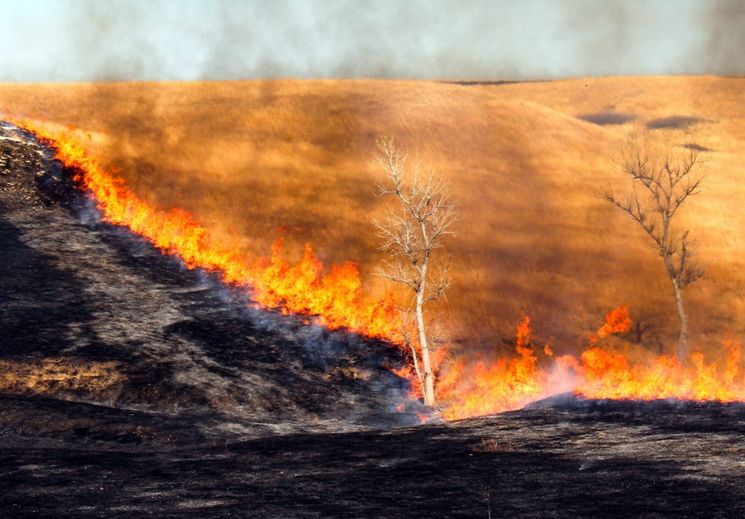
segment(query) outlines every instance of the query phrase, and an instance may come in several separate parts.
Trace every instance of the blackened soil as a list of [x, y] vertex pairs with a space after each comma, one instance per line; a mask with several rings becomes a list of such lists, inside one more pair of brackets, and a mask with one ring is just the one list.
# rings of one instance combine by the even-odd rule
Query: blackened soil
[[[26, 442], [0, 447], [1, 508], [12, 515], [29, 513], [99, 517], [119, 516], [196, 517], [555, 517], [659, 517], [663, 516], [740, 517], [745, 513], [745, 411], [739, 406], [654, 403], [578, 402], [568, 398], [526, 410], [461, 422], [384, 431], [282, 435], [237, 442], [199, 444], [180, 434], [184, 425], [133, 414], [99, 410], [107, 426], [58, 433], [56, 442]], [[97, 415], [92, 409], [69, 409], [70, 416]], [[24, 402], [2, 402], [20, 410]]]
[[0, 503], [1, 517], [477, 517], [659, 517], [663, 516], [742, 517], [745, 511], [745, 410], [741, 405], [583, 401], [567, 395], [540, 402], [520, 411], [459, 422], [402, 428], [418, 408], [409, 402], [407, 414], [391, 411], [406, 395], [406, 385], [384, 367], [401, 361], [387, 346], [246, 308], [246, 296], [224, 288], [207, 274], [187, 271], [123, 230], [98, 223], [84, 199], [77, 199], [44, 150], [12, 128], [0, 128], [0, 364], [0, 379]]
[[[215, 435], [213, 421], [222, 421], [222, 428], [240, 436], [315, 430], [335, 431], [418, 423], [416, 403], [409, 412], [396, 412], [397, 405], [408, 402], [408, 384], [388, 370], [403, 363], [398, 352], [386, 344], [305, 324], [300, 320], [250, 308], [249, 294], [222, 286], [213, 275], [185, 269], [176, 259], [164, 256], [126, 230], [99, 222], [94, 206], [82, 196], [46, 150], [21, 131], [6, 126], [0, 127], [0, 295], [0, 388], [20, 396], [40, 396], [134, 410], [194, 418], [194, 427]], [[211, 415], [212, 421], [195, 418]]]

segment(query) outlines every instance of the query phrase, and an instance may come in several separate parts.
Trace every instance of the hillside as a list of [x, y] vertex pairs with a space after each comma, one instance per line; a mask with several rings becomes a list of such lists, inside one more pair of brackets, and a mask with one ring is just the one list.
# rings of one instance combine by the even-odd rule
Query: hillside
[[[187, 270], [126, 230], [91, 220], [89, 203], [67, 185], [66, 177], [46, 150], [18, 131], [0, 126], [0, 294], [0, 393], [33, 398], [29, 401], [65, 416], [65, 401], [76, 401], [121, 411], [110, 413], [114, 422], [153, 421], [130, 441], [147, 443], [158, 430], [171, 428], [188, 438], [245, 437], [296, 431], [334, 431], [419, 423], [416, 404], [408, 402], [408, 384], [390, 371], [404, 363], [395, 348], [346, 333], [334, 333], [298, 320], [249, 307], [244, 294], [227, 288], [206, 273]], [[85, 419], [52, 419], [61, 428], [85, 428]], [[56, 404], [43, 404], [47, 398], [56, 398]]]
[[[535, 372], [527, 317], [520, 322], [518, 357], [463, 371], [457, 396], [441, 414], [452, 419], [533, 402], [522, 410], [447, 422], [436, 419], [437, 410], [426, 410], [409, 394], [409, 384], [393, 371], [404, 363], [399, 350], [390, 344], [341, 329], [329, 330], [303, 316], [258, 308], [243, 285], [222, 282], [219, 270], [187, 269], [182, 251], [161, 255], [150, 237], [106, 220], [110, 206], [95, 205], [72, 180], [89, 162], [52, 160], [57, 142], [44, 146], [29, 133], [0, 120], [0, 382], [0, 509], [13, 516], [230, 517], [412, 517], [545, 516], [548, 511], [557, 515], [619, 517], [630, 515], [741, 516], [743, 512], [742, 435], [745, 430], [742, 376], [729, 357], [722, 373], [692, 358], [684, 368], [716, 390], [735, 390], [733, 403], [659, 400], [654, 396], [646, 402], [564, 394], [553, 370]], [[484, 217], [497, 218], [515, 244], [515, 271], [525, 262], [550, 259], [538, 236], [526, 233], [542, 231], [546, 242], [554, 239], [544, 218], [569, 210], [554, 193], [585, 192], [563, 177], [536, 173], [526, 178], [505, 169], [497, 183], [517, 190], [551, 184], [543, 198], [557, 202], [547, 214], [541, 199], [511, 201], [512, 212], [481, 208]], [[604, 385], [618, 390], [632, 372], [642, 376], [630, 382], [645, 383], [664, 366], [672, 384], [685, 385], [668, 357], [603, 374]], [[559, 143], [560, 128], [573, 127], [587, 138], [605, 138], [596, 128], [531, 102], [523, 113], [542, 113]], [[149, 196], [177, 196], [179, 184], [160, 172]], [[321, 202], [312, 199], [294, 208], [291, 189], [265, 201], [285, 200], [287, 215]], [[345, 230], [370, 224], [362, 212], [346, 210]], [[98, 130], [92, 137], [112, 155], [117, 151], [108, 133]], [[621, 357], [590, 348], [588, 360], [616, 361]], [[205, 183], [200, 198], [192, 190], [183, 200], [210, 201]], [[498, 101], [499, 113], [520, 112], [506, 101]], [[516, 297], [527, 297], [531, 282], [514, 288]], [[326, 216], [342, 209], [339, 204], [316, 208]], [[308, 235], [310, 227], [287, 230], [288, 237]], [[442, 390], [459, 370], [445, 369]], [[342, 200], [340, 183], [335, 190], [318, 192]], [[516, 380], [505, 378], [505, 366], [515, 366]], [[473, 408], [471, 396], [484, 398], [487, 406]], [[225, 205], [223, 217], [244, 210]], [[212, 220], [209, 229], [220, 231], [225, 222]], [[184, 228], [164, 226], [176, 238]], [[183, 214], [150, 212], [165, 219]], [[462, 269], [461, 280], [478, 277]], [[545, 389], [553, 397], [535, 402]], [[470, 243], [464, 230], [456, 243]], [[580, 254], [575, 263], [594, 265]], [[101, 171], [91, 168], [82, 172], [93, 177]], [[337, 257], [325, 245], [325, 259]], [[621, 290], [627, 280], [617, 280], [613, 286]], [[569, 327], [557, 316], [555, 327]], [[487, 233], [477, 226], [471, 234]]]
[[621, 178], [612, 158], [632, 127], [650, 127], [655, 135], [681, 145], [691, 142], [708, 149], [704, 193], [690, 203], [682, 216], [699, 248], [699, 257], [707, 266], [707, 277], [688, 291], [693, 343], [702, 349], [720, 341], [724, 333], [743, 333], [743, 215], [736, 210], [745, 199], [740, 166], [745, 158], [745, 112], [743, 80], [711, 77], [613, 78], [491, 85], [473, 85], [401, 81], [276, 81], [256, 82], [1, 86], [0, 111], [75, 127], [90, 133], [95, 154], [106, 164], [119, 169], [133, 191], [160, 207], [183, 207], [219, 236], [263, 257], [278, 234], [285, 234], [296, 255], [305, 241], [311, 241], [323, 262], [357, 261], [367, 291], [377, 295], [390, 288], [370, 274], [380, 257], [372, 221], [385, 207], [374, 195], [378, 172], [372, 159], [378, 135], [391, 135], [409, 150], [410, 157], [438, 170], [451, 180], [461, 213], [456, 235], [448, 245], [456, 283], [438, 314], [449, 316], [450, 337], [466, 347], [500, 348], [523, 311], [532, 317], [536, 334], [562, 351], [575, 351], [608, 310], [625, 302], [643, 333], [637, 337], [647, 348], [665, 349], [673, 342], [675, 326], [672, 299], [658, 259], [639, 231], [597, 196]]

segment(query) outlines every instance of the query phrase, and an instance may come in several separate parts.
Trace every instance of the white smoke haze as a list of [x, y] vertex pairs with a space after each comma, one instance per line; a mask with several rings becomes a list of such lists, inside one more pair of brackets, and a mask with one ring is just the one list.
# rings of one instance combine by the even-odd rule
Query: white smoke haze
[[255, 79], [262, 78], [411, 78], [485, 80], [550, 78], [595, 75], [657, 74], [745, 74], [745, 2], [738, 0], [537, 0], [510, 1], [470, 0], [280, 0], [276, 1], [186, 0], [0, 0], [0, 82], [143, 80]]

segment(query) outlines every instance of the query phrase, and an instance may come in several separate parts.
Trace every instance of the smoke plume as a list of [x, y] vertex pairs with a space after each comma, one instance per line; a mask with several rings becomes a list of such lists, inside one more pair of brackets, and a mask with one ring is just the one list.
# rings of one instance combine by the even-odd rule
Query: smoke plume
[[0, 25], [0, 81], [42, 82], [47, 81], [163, 80], [352, 77], [459, 79], [475, 80], [549, 78], [587, 75], [737, 73], [744, 72], [745, 4], [737, 0], [633, 0], [622, 2], [611, 0], [527, 0], [522, 2], [479, 0], [431, 0], [354, 2], [341, 0], [280, 0], [276, 1], [186, 0], [179, 2], [130, 0], [5, 0]]

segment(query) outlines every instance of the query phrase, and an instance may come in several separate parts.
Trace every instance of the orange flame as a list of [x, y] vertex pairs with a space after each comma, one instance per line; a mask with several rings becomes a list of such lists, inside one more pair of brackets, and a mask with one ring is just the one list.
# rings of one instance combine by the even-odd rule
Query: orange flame
[[440, 398], [447, 403], [443, 413], [446, 419], [457, 419], [518, 409], [533, 401], [564, 392], [573, 392], [581, 397], [595, 399], [628, 399], [641, 400], [670, 399], [733, 402], [745, 400], [745, 378], [740, 345], [730, 340], [724, 341], [724, 362], [707, 361], [702, 353], [693, 352], [682, 363], [677, 357], [640, 352], [636, 359], [628, 354], [594, 345], [598, 339], [613, 334], [626, 332], [632, 327], [627, 307], [621, 306], [610, 312], [596, 336], [591, 338], [591, 344], [578, 358], [571, 355], [556, 356], [550, 346], [543, 347], [543, 357], [539, 358], [530, 340], [531, 332], [529, 319], [524, 317], [516, 330], [516, 357], [509, 359], [499, 358], [490, 362], [481, 356], [467, 364], [464, 359], [456, 359], [442, 375], [438, 386]]
[[74, 180], [91, 193], [105, 221], [127, 227], [146, 238], [163, 252], [180, 257], [189, 269], [200, 268], [220, 274], [226, 283], [251, 290], [253, 299], [263, 307], [279, 309], [285, 313], [314, 315], [320, 324], [331, 329], [346, 328], [353, 332], [394, 342], [399, 325], [392, 296], [379, 301], [369, 301], [363, 297], [358, 267], [350, 262], [331, 266], [327, 273], [310, 245], [306, 245], [304, 255], [298, 263], [292, 264], [283, 257], [282, 239], [276, 240], [269, 259], [253, 260], [236, 249], [222, 246], [210, 238], [209, 231], [197, 223], [188, 212], [176, 208], [166, 211], [154, 208], [126, 189], [122, 179], [103, 169], [75, 137], [73, 129], [51, 132], [31, 121], [23, 120], [15, 123], [31, 132], [56, 151], [56, 159], [75, 172]]
[[[456, 359], [443, 374], [438, 385], [440, 397], [448, 403], [442, 414], [447, 419], [454, 419], [493, 413], [520, 408], [548, 393], [548, 385], [547, 373], [538, 367], [538, 358], [531, 343], [532, 333], [529, 316], [524, 316], [516, 328], [515, 352], [519, 355], [513, 359], [500, 358], [490, 363], [482, 356], [469, 365], [462, 359]], [[554, 354], [549, 348], [546, 353]]]
[[583, 396], [589, 398], [634, 399], [646, 400], [671, 398], [685, 400], [700, 400], [725, 402], [742, 401], [745, 397], [745, 381], [740, 364], [741, 356], [740, 345], [730, 341], [725, 341], [726, 361], [724, 365], [714, 362], [707, 363], [703, 354], [699, 352], [690, 353], [686, 362], [680, 362], [676, 356], [659, 355], [642, 362], [633, 363], [623, 354], [591, 347], [581, 355], [581, 365], [582, 383], [576, 390]]
[[608, 335], [628, 332], [631, 328], [632, 325], [628, 309], [626, 305], [622, 305], [608, 312], [605, 318], [605, 322], [601, 328], [599, 328], [595, 336], [591, 338], [592, 342], [596, 342], [597, 340], [608, 336]]

